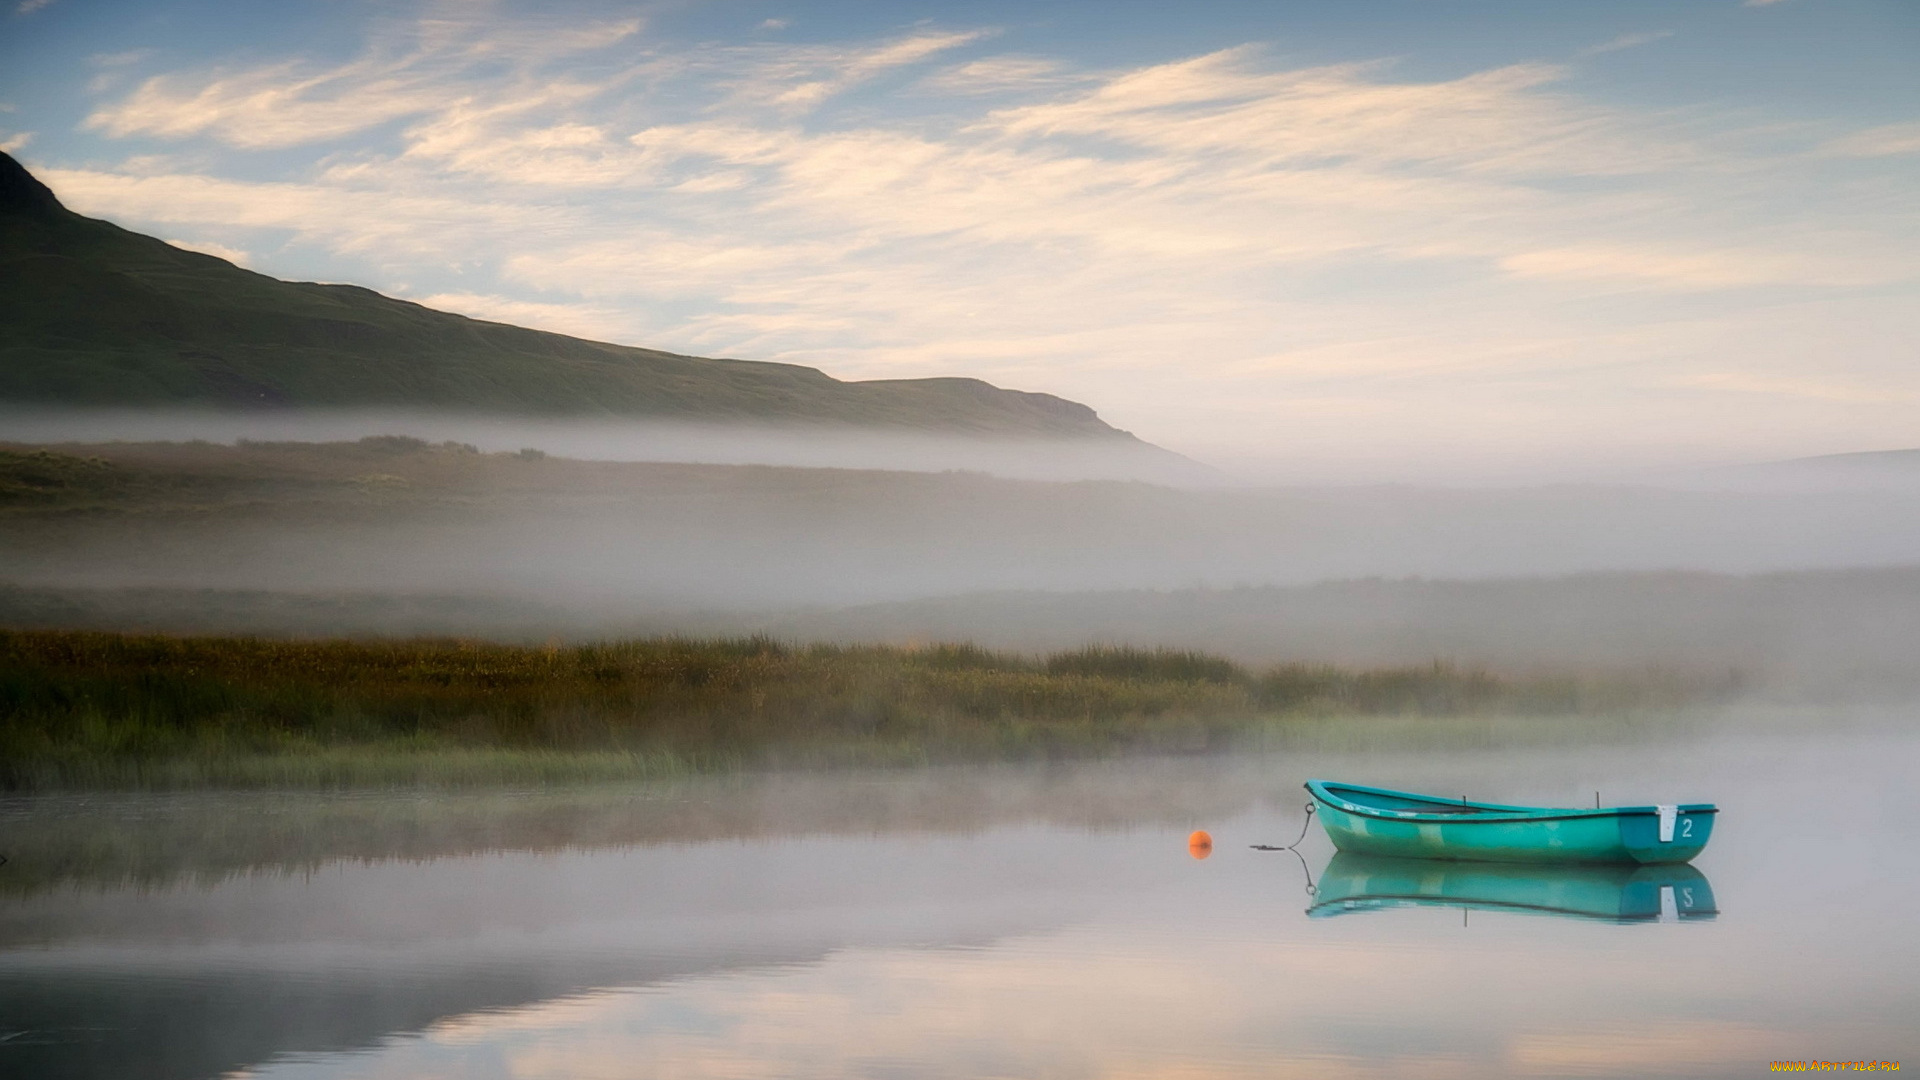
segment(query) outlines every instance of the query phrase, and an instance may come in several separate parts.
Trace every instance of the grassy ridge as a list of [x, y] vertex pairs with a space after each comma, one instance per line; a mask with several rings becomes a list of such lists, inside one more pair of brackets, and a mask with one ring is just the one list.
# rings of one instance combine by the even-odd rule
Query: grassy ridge
[[161, 513], [197, 515], [258, 513], [272, 507], [324, 506], [333, 509], [356, 504], [391, 506], [395, 495], [413, 494], [417, 478], [428, 498], [473, 497], [483, 484], [528, 483], [526, 462], [544, 459], [536, 452], [484, 455], [468, 443], [432, 443], [401, 436], [373, 436], [350, 443], [322, 444], [246, 443], [231, 448], [207, 443], [169, 444], [120, 444], [98, 448], [104, 454], [84, 456], [41, 449], [0, 449], [0, 523], [14, 524], [40, 517], [60, 518], [80, 514], [115, 516]]
[[1443, 666], [1367, 671], [1289, 665], [1255, 673], [1222, 659], [1189, 652], [1095, 647], [1032, 660], [973, 648], [791, 647], [766, 639], [700, 641], [662, 638], [568, 647], [531, 647], [464, 641], [303, 641], [0, 631], [0, 782], [12, 787], [437, 784], [612, 779], [789, 763], [880, 762], [1071, 756], [1129, 750], [1198, 750], [1228, 746], [1273, 723], [1331, 715], [1566, 714], [1676, 705], [1711, 695], [1717, 688], [1652, 677], [1637, 680], [1509, 679]]

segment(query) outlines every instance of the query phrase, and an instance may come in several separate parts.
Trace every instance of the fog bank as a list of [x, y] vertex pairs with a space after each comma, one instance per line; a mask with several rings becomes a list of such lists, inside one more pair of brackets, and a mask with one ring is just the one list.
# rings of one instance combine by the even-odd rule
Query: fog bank
[[207, 441], [226, 445], [243, 441], [338, 442], [399, 433], [432, 442], [457, 441], [491, 453], [531, 448], [558, 457], [598, 461], [725, 464], [931, 472], [972, 471], [1011, 478], [1041, 480], [1120, 479], [1184, 485], [1217, 485], [1229, 479], [1216, 469], [1149, 444], [1126, 438], [1025, 438], [887, 428], [664, 421], [615, 417], [593, 418], [518, 416], [387, 410], [33, 410], [0, 407], [0, 442], [38, 444]]
[[392, 438], [342, 444], [124, 444], [65, 447], [45, 462], [14, 450], [18, 489], [0, 520], [0, 579], [23, 585], [488, 594], [572, 607], [749, 612], [863, 604], [997, 590], [1081, 591], [1294, 585], [1366, 577], [1495, 578], [1614, 571], [1682, 570], [1738, 574], [1920, 563], [1920, 490], [1739, 492], [1572, 486], [1467, 491], [1417, 488], [1198, 490], [1111, 481], [1043, 482], [954, 473], [575, 461]]
[[1580, 486], [1462, 490], [1408, 488], [1196, 489], [1111, 480], [1040, 481], [951, 472], [591, 461], [382, 436], [349, 443], [113, 444], [0, 448], [0, 624], [212, 632], [446, 634], [525, 638], [768, 632], [794, 640], [895, 641], [969, 640], [1004, 649], [1045, 650], [1096, 642], [1197, 648], [1257, 664], [1298, 661], [1369, 665], [1450, 661], [1510, 668], [1672, 665], [1791, 673], [1796, 681], [1881, 681], [1908, 668], [1907, 646], [1920, 632], [1920, 570], [1920, 530], [1920, 486], [1765, 487], [1755, 490]]

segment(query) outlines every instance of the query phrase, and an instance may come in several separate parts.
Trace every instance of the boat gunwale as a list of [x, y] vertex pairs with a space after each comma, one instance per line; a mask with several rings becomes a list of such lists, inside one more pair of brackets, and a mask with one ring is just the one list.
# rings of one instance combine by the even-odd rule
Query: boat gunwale
[[[1456, 805], [1431, 795], [1342, 782], [1310, 779], [1303, 786], [1316, 800], [1350, 813], [1385, 821], [1410, 821], [1461, 824], [1476, 822], [1523, 822], [1622, 816], [1658, 815], [1660, 807], [1652, 805], [1597, 808], [1557, 808], [1525, 807], [1463, 800], [1459, 805], [1484, 811], [1467, 815], [1457, 813], [1389, 810], [1353, 803], [1332, 793], [1330, 787], [1445, 805]], [[1692, 814], [1717, 814], [1718, 808], [1712, 803], [1677, 804], [1677, 812]]]

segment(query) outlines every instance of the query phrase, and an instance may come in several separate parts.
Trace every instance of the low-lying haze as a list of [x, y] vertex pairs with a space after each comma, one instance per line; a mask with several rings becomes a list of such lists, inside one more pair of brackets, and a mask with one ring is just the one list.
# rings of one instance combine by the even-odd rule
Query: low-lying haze
[[460, 633], [521, 639], [659, 633], [771, 633], [782, 638], [906, 642], [970, 640], [994, 647], [1049, 650], [1094, 641], [1201, 648], [1251, 662], [1421, 663], [1433, 659], [1504, 666], [1817, 669], [1829, 682], [1850, 670], [1899, 673], [1920, 607], [1911, 569], [1920, 546], [1920, 484], [1730, 487], [1574, 486], [1463, 489], [1171, 487], [1130, 480], [1036, 481], [962, 472], [579, 460], [392, 436], [347, 443], [134, 443], [0, 448], [7, 479], [0, 545], [12, 589], [0, 590], [0, 619], [15, 625], [283, 633]]
[[1151, 445], [1122, 439], [982, 437], [940, 432], [817, 424], [782, 426], [604, 418], [590, 419], [493, 416], [445, 412], [354, 410], [185, 411], [156, 409], [72, 410], [0, 406], [0, 440], [27, 444], [204, 441], [227, 444], [239, 441], [338, 442], [402, 432], [432, 442], [457, 441], [489, 452], [535, 450], [557, 456], [594, 461], [734, 464], [927, 472], [972, 471], [1013, 478], [1042, 480], [1135, 479], [1190, 486], [1232, 483], [1231, 475]]

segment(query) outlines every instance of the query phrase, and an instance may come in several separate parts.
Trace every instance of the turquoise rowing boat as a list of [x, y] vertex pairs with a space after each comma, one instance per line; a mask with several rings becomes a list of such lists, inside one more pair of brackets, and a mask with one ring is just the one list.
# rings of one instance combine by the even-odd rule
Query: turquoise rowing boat
[[1445, 907], [1623, 923], [1708, 920], [1718, 914], [1710, 881], [1698, 869], [1686, 864], [1609, 864], [1555, 865], [1479, 862], [1452, 862], [1357, 855], [1345, 851], [1336, 854], [1322, 873], [1309, 915], [1318, 918], [1410, 907]]
[[1583, 809], [1526, 807], [1458, 800], [1329, 781], [1311, 780], [1306, 785], [1327, 835], [1341, 851], [1367, 855], [1475, 861], [1554, 863], [1685, 863], [1699, 854], [1708, 843], [1717, 809], [1711, 803]]

